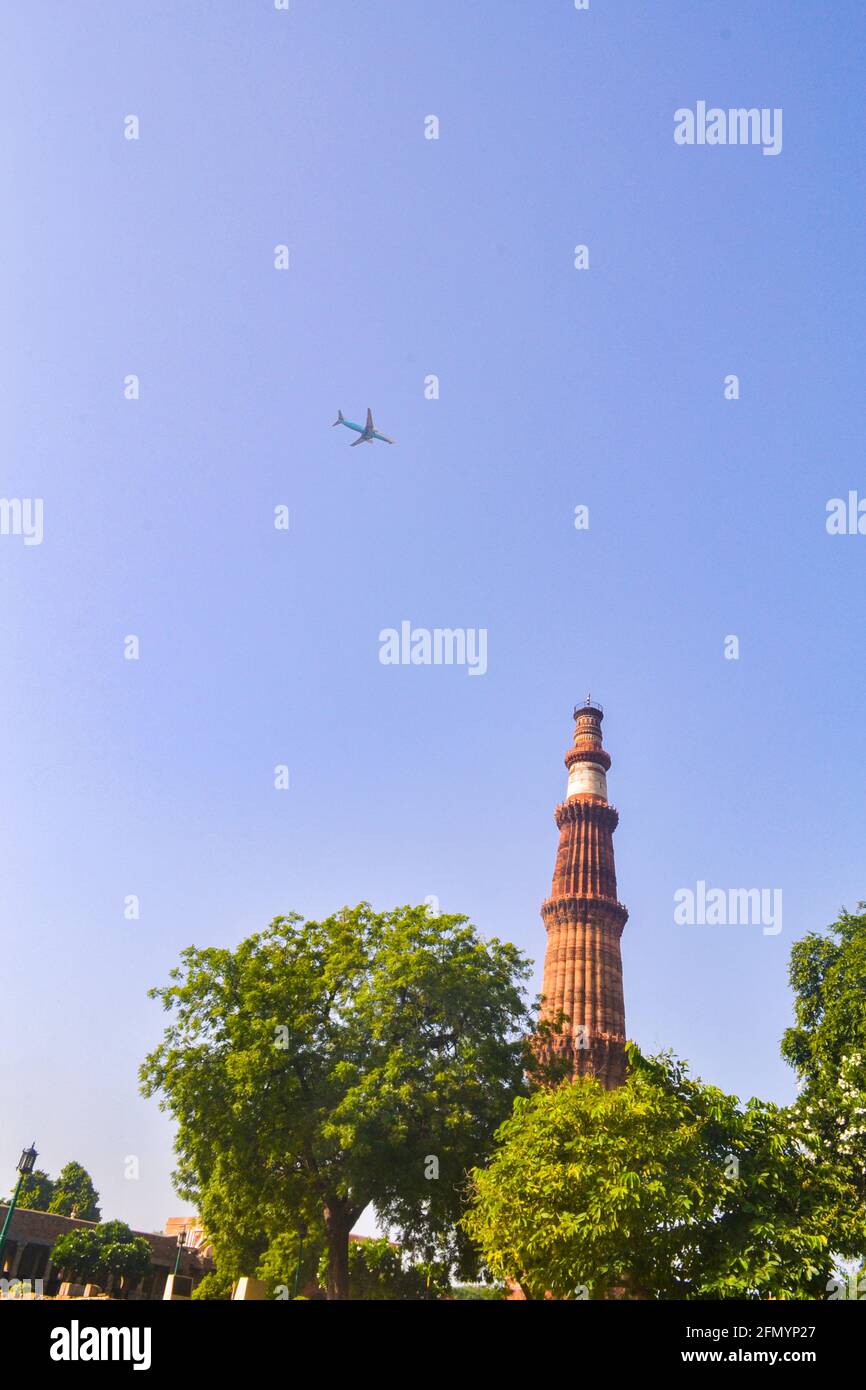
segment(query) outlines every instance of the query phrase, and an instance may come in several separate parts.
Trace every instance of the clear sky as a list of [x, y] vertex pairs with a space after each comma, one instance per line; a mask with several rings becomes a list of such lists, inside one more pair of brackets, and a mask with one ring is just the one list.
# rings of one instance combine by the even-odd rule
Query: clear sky
[[[604, 704], [620, 896], [631, 910], [623, 941], [628, 1032], [647, 1049], [671, 1045], [698, 1073], [733, 1092], [787, 1101], [795, 1091], [777, 1043], [792, 1014], [786, 964], [791, 943], [864, 897], [864, 536], [828, 536], [826, 501], [866, 487], [863, 465], [863, 3], [798, 0], [593, 0], [585, 13], [566, 0], [298, 0], [281, 13], [270, 0], [3, 0], [0, 9], [3, 497], [44, 499], [43, 543], [0, 535], [2, 1052], [0, 1187], [11, 1187], [19, 1148], [34, 1138], [49, 1172], [75, 1157], [93, 1174], [106, 1214], [151, 1230], [184, 1207], [171, 1190], [171, 1124], [137, 1092], [137, 1066], [162, 1033], [162, 1011], [146, 998], [188, 944], [232, 944], [286, 910], [314, 917], [365, 898], [382, 908], [431, 896], [527, 951], [540, 971], [545, 941], [538, 907], [550, 889], [573, 703], [591, 690]], [[707, 105], [783, 109], [783, 151], [674, 144], [674, 110]], [[488, 630], [488, 669], [380, 664], [379, 632], [401, 624]], [[783, 928], [675, 925], [674, 892], [698, 884], [783, 891]], [[368, 406], [396, 443], [350, 448], [335, 412], [359, 419]], [[126, 375], [140, 376], [140, 400], [124, 399]], [[725, 400], [726, 375], [740, 376], [740, 400]], [[274, 789], [275, 765], [289, 767], [289, 791]], [[589, 246], [589, 270], [574, 269], [575, 245]], [[285, 243], [291, 268], [274, 269], [274, 246]], [[140, 660], [124, 660], [126, 636], [139, 637]], [[278, 504], [290, 510], [289, 532], [273, 528]], [[724, 659], [726, 636], [739, 637], [740, 660]], [[440, 399], [424, 398], [427, 375], [440, 377]], [[574, 529], [576, 506], [589, 507], [589, 530]], [[125, 920], [124, 899], [135, 894], [141, 919]], [[124, 138], [126, 116], [139, 117], [140, 139]]]

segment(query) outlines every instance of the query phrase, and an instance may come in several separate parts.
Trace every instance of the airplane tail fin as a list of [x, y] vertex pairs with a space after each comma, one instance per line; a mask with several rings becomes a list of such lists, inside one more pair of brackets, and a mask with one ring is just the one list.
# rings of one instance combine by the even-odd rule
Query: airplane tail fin
[[338, 425], [343, 423], [344, 418], [341, 410], [338, 409], [338, 417], [333, 423], [334, 426]]

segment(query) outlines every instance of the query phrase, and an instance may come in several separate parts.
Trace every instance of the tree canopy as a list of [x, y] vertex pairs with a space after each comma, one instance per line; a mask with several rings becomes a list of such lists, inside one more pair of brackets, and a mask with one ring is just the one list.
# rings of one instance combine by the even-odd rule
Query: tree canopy
[[177, 1121], [177, 1190], [198, 1204], [218, 1257], [259, 1262], [273, 1239], [304, 1224], [322, 1234], [328, 1249], [328, 1296], [345, 1299], [349, 1286], [348, 1233], [369, 1202], [410, 1253], [470, 1265], [472, 1250], [459, 1222], [465, 1206], [467, 1173], [483, 1161], [516, 1096], [528, 1091], [524, 1072], [531, 1019], [522, 989], [530, 966], [514, 945], [483, 938], [466, 918], [409, 906], [381, 913], [362, 903], [317, 923], [292, 913], [232, 949], [189, 947], [165, 987], [150, 991], [172, 1015], [162, 1041], [141, 1067], [144, 1094], [156, 1095]]
[[[795, 995], [795, 1024], [784, 1033], [781, 1054], [795, 1068], [801, 1085], [796, 1108], [810, 1149], [818, 1155], [829, 1154], [866, 1202], [866, 903], [860, 903], [857, 915], [844, 911], [826, 933], [811, 933], [792, 946], [789, 976]], [[866, 1236], [860, 1253], [866, 1258]]]
[[18, 1206], [32, 1210], [47, 1211], [54, 1193], [54, 1182], [45, 1170], [35, 1169], [31, 1172], [23, 1175], [18, 1197]]
[[74, 1215], [83, 1220], [100, 1221], [99, 1195], [89, 1175], [82, 1165], [75, 1161], [69, 1161], [61, 1170], [55, 1182], [47, 1210], [55, 1214], [70, 1216]]
[[821, 1166], [803, 1144], [794, 1112], [752, 1099], [742, 1108], [735, 1097], [689, 1077], [684, 1067], [668, 1055], [647, 1060], [631, 1045], [629, 1074], [623, 1086], [606, 1092], [595, 1079], [582, 1078], [517, 1101], [511, 1118], [501, 1127], [493, 1160], [473, 1173], [474, 1201], [464, 1222], [494, 1277], [517, 1281], [529, 1298], [605, 1298], [618, 1287], [635, 1296], [663, 1299], [774, 1298], [781, 1299], [825, 1297], [836, 1253], [850, 1253], [856, 1246], [861, 1215], [853, 1192], [830, 1163]]
[[69, 1216], [76, 1215], [81, 1219], [95, 1221], [100, 1220], [99, 1196], [87, 1171], [77, 1161], [70, 1161], [61, 1170], [57, 1179], [52, 1179], [45, 1170], [37, 1169], [24, 1175], [19, 1193], [18, 1202], [21, 1207]]
[[151, 1267], [151, 1249], [146, 1237], [135, 1235], [124, 1222], [111, 1221], [90, 1228], [84, 1227], [73, 1230], [58, 1238], [52, 1250], [51, 1259], [58, 1268], [68, 1270], [81, 1280], [104, 1282], [111, 1276], [121, 1278], [126, 1286], [138, 1282]]

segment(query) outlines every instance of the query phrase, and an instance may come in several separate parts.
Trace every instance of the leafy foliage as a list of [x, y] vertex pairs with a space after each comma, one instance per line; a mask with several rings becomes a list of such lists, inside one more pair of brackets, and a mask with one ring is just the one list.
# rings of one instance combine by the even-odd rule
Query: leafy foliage
[[489, 1283], [491, 1284], [462, 1284], [452, 1285], [449, 1297], [457, 1301], [503, 1301], [507, 1296], [507, 1291], [505, 1286], [501, 1284]]
[[629, 1049], [630, 1071], [624, 1085], [608, 1093], [593, 1079], [583, 1078], [517, 1101], [511, 1118], [499, 1129], [499, 1147], [490, 1165], [473, 1173], [475, 1197], [464, 1223], [496, 1278], [517, 1281], [530, 1298], [607, 1298], [618, 1286], [634, 1296], [665, 1299], [822, 1297], [834, 1266], [833, 1251], [846, 1251], [856, 1242], [857, 1218], [855, 1196], [830, 1165], [821, 1167], [803, 1145], [794, 1113], [753, 1099], [742, 1109], [736, 1098], [688, 1077], [685, 1067], [667, 1055], [645, 1060], [634, 1046]]
[[293, 1298], [316, 1279], [320, 1262], [325, 1254], [325, 1243], [320, 1227], [312, 1235], [306, 1231], [302, 1239], [297, 1231], [286, 1232], [276, 1237], [271, 1243], [256, 1271], [256, 1276], [268, 1283], [268, 1292], [271, 1297]]
[[275, 1237], [305, 1224], [322, 1235], [329, 1249], [328, 1297], [348, 1296], [348, 1232], [371, 1201], [385, 1225], [400, 1232], [401, 1246], [425, 1259], [472, 1266], [472, 1250], [458, 1222], [465, 1206], [467, 1171], [484, 1160], [515, 1096], [525, 1093], [529, 1015], [521, 988], [530, 968], [516, 947], [484, 938], [462, 916], [434, 916], [424, 907], [403, 907], [379, 915], [363, 903], [318, 922], [283, 916], [233, 950], [188, 948], [166, 987], [151, 991], [173, 1015], [162, 1042], [142, 1066], [143, 1091], [159, 1097], [177, 1120], [177, 1190], [198, 1204], [221, 1265], [242, 1258], [254, 1269]]
[[47, 1211], [54, 1192], [54, 1182], [44, 1170], [35, 1169], [30, 1173], [23, 1175], [18, 1198], [18, 1206], [32, 1210]]
[[[351, 1241], [349, 1251], [349, 1297], [353, 1300], [386, 1301], [428, 1301], [437, 1299], [451, 1287], [447, 1271], [440, 1266], [407, 1263], [399, 1250], [385, 1238]], [[320, 1266], [320, 1278], [327, 1275], [327, 1259], [325, 1255]]]
[[71, 1161], [62, 1168], [54, 1185], [54, 1189], [47, 1210], [56, 1214], [68, 1216], [74, 1215], [83, 1220], [100, 1221], [99, 1196], [87, 1171], [77, 1162]]
[[[787, 1030], [782, 1041], [782, 1055], [797, 1070], [801, 1090], [796, 1109], [811, 1151], [817, 1155], [828, 1154], [866, 1202], [866, 903], [859, 903], [860, 914], [843, 913], [825, 934], [811, 933], [792, 947], [789, 976], [795, 995], [795, 1025]], [[866, 1256], [866, 1236], [859, 1253]]]
[[102, 1248], [95, 1230], [86, 1228], [69, 1231], [58, 1238], [52, 1249], [51, 1260], [57, 1268], [71, 1273], [75, 1278], [85, 1281], [95, 1280], [100, 1267]]
[[76, 1229], [58, 1238], [52, 1250], [51, 1260], [58, 1268], [71, 1271], [78, 1279], [103, 1282], [110, 1276], [122, 1278], [125, 1285], [135, 1284], [148, 1272], [151, 1266], [151, 1248], [145, 1237], [135, 1235], [124, 1222], [110, 1221], [93, 1228]]
[[191, 1296], [193, 1300], [208, 1301], [226, 1301], [231, 1299], [233, 1281], [231, 1276], [225, 1274], [217, 1269], [206, 1274], [200, 1281], [193, 1290]]

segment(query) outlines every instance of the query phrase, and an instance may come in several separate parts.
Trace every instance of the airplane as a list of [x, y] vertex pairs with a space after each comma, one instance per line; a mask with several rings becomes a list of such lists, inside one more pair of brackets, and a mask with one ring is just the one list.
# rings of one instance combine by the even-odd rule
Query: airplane
[[342, 411], [338, 409], [338, 418], [333, 422], [334, 426], [341, 424], [358, 433], [360, 437], [352, 442], [351, 448], [365, 442], [371, 442], [374, 438], [393, 445], [394, 440], [377, 431], [374, 426], [370, 408], [368, 408], [365, 427], [348, 420], [343, 416]]

